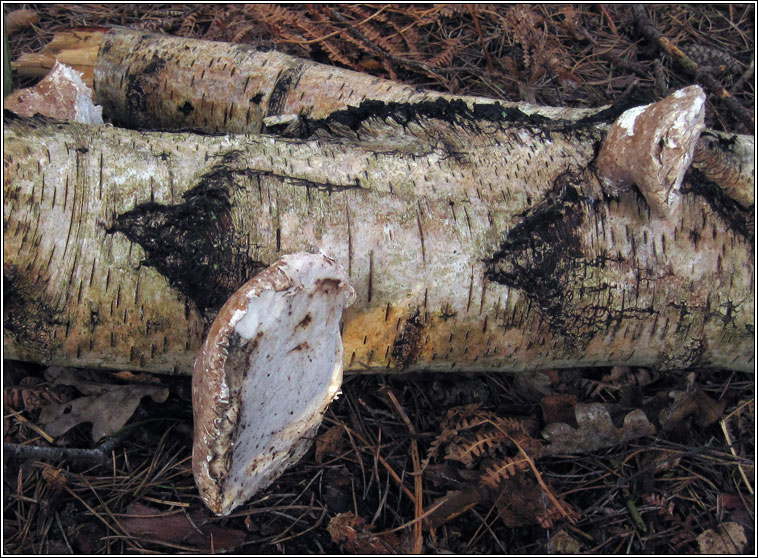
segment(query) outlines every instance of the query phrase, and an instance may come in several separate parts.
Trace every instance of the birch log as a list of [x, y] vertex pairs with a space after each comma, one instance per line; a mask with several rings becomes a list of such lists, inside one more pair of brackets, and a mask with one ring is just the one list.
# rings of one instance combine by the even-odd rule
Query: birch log
[[[57, 32], [53, 41], [39, 53], [25, 54], [13, 63], [13, 69], [23, 75], [43, 77], [58, 59], [82, 72], [85, 80], [95, 91], [96, 100], [113, 122], [126, 127], [157, 129], [175, 129], [188, 128], [220, 133], [256, 133], [279, 130], [276, 117], [298, 115], [314, 120], [325, 118], [334, 112], [370, 100], [389, 102], [416, 103], [438, 99], [459, 100], [468, 104], [495, 105], [495, 100], [481, 97], [451, 95], [427, 90], [291, 56], [265, 48], [160, 35], [120, 28], [109, 29], [92, 28]], [[572, 109], [500, 102], [503, 108], [517, 108], [525, 114], [538, 114], [546, 117], [574, 120], [598, 113], [601, 109]]]
[[124, 29], [84, 37], [99, 100], [111, 118], [128, 125], [275, 134], [270, 136], [209, 137], [190, 134], [153, 134], [11, 119], [5, 137], [5, 355], [65, 364], [187, 372], [217, 309], [246, 279], [284, 253], [320, 249], [334, 256], [348, 270], [359, 297], [343, 323], [346, 370], [516, 370], [541, 367], [625, 363], [666, 367], [695, 365], [753, 369], [752, 140], [729, 135], [704, 134], [683, 188], [684, 202], [673, 215], [655, 215], [637, 191], [605, 191], [595, 166], [609, 111], [560, 109], [437, 94], [244, 46], [154, 36]]
[[[591, 122], [539, 117], [498, 107], [439, 99], [420, 103], [365, 103], [319, 120], [306, 139], [262, 135], [206, 136], [187, 133], [150, 133], [11, 117], [6, 121], [4, 197], [5, 357], [62, 364], [188, 373], [215, 312], [245, 280], [286, 253], [323, 250], [347, 270], [358, 300], [343, 315], [344, 364], [347, 371], [429, 370], [510, 371], [566, 366], [625, 364], [665, 368], [694, 366], [754, 369], [754, 261], [749, 213], [698, 170], [687, 173], [674, 214], [655, 213], [635, 188], [607, 193], [594, 165], [606, 132]], [[733, 155], [727, 141], [712, 148]]]

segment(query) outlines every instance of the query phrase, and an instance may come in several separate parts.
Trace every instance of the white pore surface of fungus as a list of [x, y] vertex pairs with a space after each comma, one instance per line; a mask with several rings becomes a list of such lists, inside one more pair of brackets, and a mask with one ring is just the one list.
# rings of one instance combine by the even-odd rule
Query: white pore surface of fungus
[[343, 368], [343, 351], [339, 325], [343, 309], [353, 301], [354, 293], [342, 268], [324, 254], [296, 254], [284, 257], [240, 288], [219, 312], [196, 363], [193, 379], [193, 404], [195, 419], [193, 466], [197, 485], [206, 504], [216, 513], [225, 515], [267, 486], [306, 452], [328, 405], [340, 390]]

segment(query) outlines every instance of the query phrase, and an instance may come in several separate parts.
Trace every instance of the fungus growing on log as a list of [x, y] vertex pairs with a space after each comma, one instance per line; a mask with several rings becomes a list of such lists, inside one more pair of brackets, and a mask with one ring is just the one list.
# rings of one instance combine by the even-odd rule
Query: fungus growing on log
[[343, 350], [340, 332], [340, 319], [344, 308], [353, 302], [354, 293], [341, 266], [326, 255], [300, 253], [285, 256], [244, 284], [223, 306], [212, 325], [195, 364], [192, 383], [194, 422], [193, 472], [200, 494], [210, 510], [225, 516], [259, 490], [267, 486], [307, 451], [325, 410], [340, 390], [343, 370]]
[[627, 110], [616, 121], [611, 128], [598, 156], [597, 167], [604, 180], [604, 185], [611, 194], [618, 193], [632, 184], [636, 184], [653, 212], [660, 217], [670, 216], [678, 205], [681, 198], [679, 190], [684, 175], [692, 160], [697, 141], [704, 127], [705, 95], [699, 86], [691, 86], [677, 91], [659, 102]]

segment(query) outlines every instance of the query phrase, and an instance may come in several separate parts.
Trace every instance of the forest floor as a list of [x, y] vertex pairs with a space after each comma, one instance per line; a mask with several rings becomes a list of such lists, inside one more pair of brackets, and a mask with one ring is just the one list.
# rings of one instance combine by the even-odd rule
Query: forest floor
[[[191, 471], [192, 417], [189, 378], [68, 371], [68, 386], [52, 380], [55, 371], [35, 364], [4, 361], [3, 552], [10, 554], [217, 552], [264, 554], [428, 552], [466, 554], [632, 553], [641, 554], [755, 553], [754, 463], [755, 459], [754, 375], [715, 370], [659, 371], [629, 367], [541, 370], [523, 374], [396, 374], [346, 377], [341, 395], [330, 407], [312, 450], [273, 484], [225, 518], [215, 518], [202, 506]], [[653, 5], [642, 9], [652, 26], [678, 48], [667, 53], [643, 34], [639, 8], [631, 4], [563, 5], [363, 5], [5, 4], [5, 13], [21, 8], [29, 11], [6, 20], [10, 58], [41, 49], [60, 28], [116, 25], [188, 37], [272, 47], [287, 53], [441, 91], [558, 106], [597, 107], [625, 97], [644, 105], [710, 76], [705, 125], [735, 133], [754, 134], [754, 4]], [[162, 403], [146, 397], [125, 428], [104, 442], [93, 443], [87, 422], [53, 439], [38, 425], [43, 406], [77, 399], [97, 381], [121, 386], [150, 385], [169, 393]], [[100, 461], [71, 448], [98, 449]], [[14, 88], [33, 85], [33, 79], [15, 80]], [[688, 60], [698, 64], [696, 76], [686, 72]], [[36, 457], [17, 449], [22, 446], [40, 451]]]

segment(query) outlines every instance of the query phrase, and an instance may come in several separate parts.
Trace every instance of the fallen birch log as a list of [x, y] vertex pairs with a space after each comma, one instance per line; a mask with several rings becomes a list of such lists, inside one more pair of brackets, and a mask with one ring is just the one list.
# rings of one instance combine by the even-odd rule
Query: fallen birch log
[[[689, 87], [654, 105], [627, 110], [611, 127], [586, 112], [510, 107], [485, 100], [424, 97], [399, 103], [390, 98], [349, 107], [333, 106], [315, 118], [316, 104], [272, 114], [294, 82], [280, 74], [256, 103], [265, 105], [254, 124], [271, 135], [227, 136], [138, 132], [7, 116], [5, 142], [5, 355], [61, 364], [187, 372], [195, 361], [193, 471], [204, 502], [215, 512], [226, 515], [302, 455], [340, 383], [342, 370], [518, 370], [560, 366], [624, 364], [660, 367], [715, 366], [749, 371], [754, 365], [753, 140], [707, 132], [697, 144], [703, 125], [703, 94]], [[153, 92], [131, 108], [150, 110]], [[134, 68], [119, 83], [143, 82]], [[236, 111], [224, 107], [223, 125], [231, 122]]]
[[[344, 365], [350, 371], [421, 370], [509, 371], [562, 366], [623, 364], [666, 368], [696, 366], [753, 370], [754, 272], [751, 215], [702, 173], [691, 170], [681, 185], [675, 183], [691, 147], [679, 145], [674, 125], [661, 138], [683, 152], [675, 167], [660, 174], [660, 195], [642, 195], [612, 171], [606, 177], [596, 165], [607, 132], [593, 124], [551, 119], [439, 100], [433, 103], [361, 105], [322, 119], [309, 139], [263, 136], [203, 136], [186, 133], [143, 133], [113, 128], [10, 118], [5, 127], [4, 273], [5, 287], [4, 345], [7, 357], [70, 365], [188, 373], [216, 311], [242, 283], [285, 253], [324, 251], [345, 268], [358, 299], [343, 315]], [[712, 148], [729, 158], [740, 152], [729, 146], [749, 140], [714, 141]], [[688, 108], [684, 131], [699, 124]], [[740, 165], [752, 164], [751, 156], [743, 156]]]
[[[45, 76], [57, 60], [83, 73], [85, 82], [93, 88], [97, 102], [115, 123], [128, 127], [155, 129], [193, 129], [219, 133], [241, 133], [282, 132], [281, 117], [300, 115], [313, 120], [323, 119], [335, 112], [368, 100], [407, 103], [418, 103], [440, 99], [464, 101], [467, 105], [494, 105], [495, 101], [484, 97], [456, 96], [427, 90], [298, 58], [268, 49], [257, 49], [248, 45], [223, 43], [159, 35], [119, 28], [109, 29], [92, 28], [57, 32], [51, 43], [38, 53], [25, 54], [12, 64], [14, 70], [25, 76]], [[500, 102], [501, 108], [566, 120], [575, 120], [598, 113], [601, 109], [572, 109]]]
[[[22, 75], [43, 77], [59, 60], [80, 71], [110, 120], [119, 125], [133, 128], [194, 130], [215, 133], [261, 133], [290, 137], [308, 137], [318, 122], [366, 101], [404, 104], [391, 109], [398, 113], [413, 113], [413, 107], [442, 100], [465, 105], [481, 115], [488, 112], [539, 125], [546, 120], [594, 123], [601, 132], [624, 110], [624, 105], [589, 109], [538, 106], [527, 103], [509, 103], [481, 97], [459, 96], [430, 91], [290, 56], [267, 49], [258, 49], [245, 45], [214, 42], [152, 34], [123, 28], [85, 28], [58, 32], [51, 43], [38, 53], [25, 54], [11, 65]], [[708, 133], [697, 144], [692, 165], [746, 210], [754, 205], [754, 140], [733, 135]], [[354, 114], [347, 117], [349, 125], [357, 120]], [[728, 149], [719, 144], [730, 141]]]

